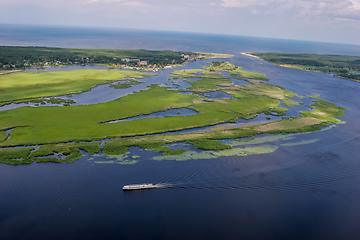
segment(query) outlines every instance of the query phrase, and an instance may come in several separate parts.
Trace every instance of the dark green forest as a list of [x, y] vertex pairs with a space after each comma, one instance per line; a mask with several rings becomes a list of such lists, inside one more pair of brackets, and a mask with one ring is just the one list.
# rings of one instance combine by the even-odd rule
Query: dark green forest
[[329, 55], [309, 54], [298, 54], [276, 53], [250, 53], [253, 55], [257, 56], [262, 59], [269, 62], [279, 65], [291, 65], [295, 68], [310, 71], [322, 72], [327, 73], [332, 73], [336, 76], [350, 79], [355, 80], [360, 80], [360, 74], [355, 74], [360, 72], [360, 56]]
[[185, 60], [182, 55], [193, 55], [195, 54], [190, 52], [172, 51], [167, 50], [161, 51], [139, 50], [98, 49], [79, 49], [61, 48], [37, 47], [0, 46], [0, 67], [6, 70], [11, 69], [22, 69], [33, 66], [44, 66], [46, 62], [50, 65], [60, 65], [83, 64], [126, 64], [130, 66], [135, 66], [138, 61], [122, 61], [123, 58], [136, 59], [143, 61], [148, 61], [148, 64], [157, 64], [157, 66], [165, 66], [169, 64], [182, 64]]

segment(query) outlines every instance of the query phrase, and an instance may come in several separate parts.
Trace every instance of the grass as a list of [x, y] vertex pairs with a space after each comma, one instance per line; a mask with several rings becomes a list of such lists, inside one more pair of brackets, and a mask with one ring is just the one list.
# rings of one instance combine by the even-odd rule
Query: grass
[[[199, 97], [192, 95], [179, 94], [174, 91], [170, 91], [165, 88], [157, 87], [129, 95], [113, 101], [101, 104], [63, 107], [46, 107], [36, 108], [26, 107], [0, 112], [0, 116], [2, 120], [1, 130], [15, 128], [11, 133], [12, 137], [0, 143], [1, 146], [8, 146], [42, 144], [75, 141], [87, 141], [112, 137], [133, 136], [179, 130], [189, 128], [213, 125], [218, 123], [234, 121], [238, 118], [251, 118], [262, 112], [278, 112], [283, 113], [286, 109], [279, 109], [279, 100], [268, 96], [282, 98], [282, 95], [261, 91], [256, 96], [253, 89], [248, 91], [246, 87], [228, 92], [241, 99], [226, 99], [221, 102], [217, 101], [203, 103]], [[159, 111], [163, 111], [170, 108], [177, 108], [188, 107], [194, 105], [193, 109], [199, 114], [188, 116], [175, 116], [160, 118], [150, 118], [104, 124], [106, 122]], [[112, 111], [112, 109], [122, 109], [122, 111]], [[317, 117], [323, 117], [319, 113]], [[316, 112], [305, 114], [316, 114]], [[270, 88], [275, 87], [269, 84]]]
[[232, 84], [231, 80], [227, 80], [210, 78], [202, 78], [202, 79], [195, 81], [189, 81], [187, 82], [193, 86], [187, 89], [191, 90], [189, 91], [199, 92], [213, 90], [217, 90], [220, 88], [217, 86], [225, 86], [229, 87], [234, 84]]
[[117, 89], [124, 89], [132, 87], [134, 85], [140, 84], [144, 82], [135, 81], [137, 80], [135, 80], [129, 79], [124, 82], [120, 82], [116, 84], [110, 84], [109, 86], [114, 88]]
[[27, 164], [29, 164], [33, 162], [33, 160], [29, 158], [30, 153], [35, 149], [33, 148], [14, 148], [12, 149], [0, 149], [0, 163], [4, 163], [12, 165]]
[[208, 139], [199, 139], [197, 140], [191, 140], [186, 142], [193, 144], [192, 145], [195, 147], [199, 149], [208, 150], [223, 150], [232, 148], [230, 145], [224, 144], [222, 142], [214, 140]]
[[187, 69], [185, 70], [181, 70], [173, 71], [172, 74], [178, 77], [191, 78], [201, 78], [201, 77], [218, 79], [222, 79], [226, 78], [224, 75], [219, 72], [206, 70], [204, 69]]
[[0, 102], [7, 104], [15, 101], [22, 102], [18, 100], [24, 100], [50, 96], [56, 96], [75, 93], [79, 93], [91, 90], [91, 89], [100, 84], [109, 83], [120, 80], [126, 77], [142, 78], [153, 74], [128, 71], [102, 70], [99, 70], [85, 69], [87, 70], [60, 71], [45, 73], [39, 73], [27, 72], [8, 75], [0, 77]]
[[[134, 93], [109, 102], [90, 105], [84, 105], [63, 107], [55, 106], [46, 106], [37, 108], [25, 107], [0, 112], [0, 131], [1, 137], [0, 146], [6, 147], [11, 146], [43, 144], [38, 150], [32, 153], [29, 158], [39, 162], [71, 162], [81, 157], [80, 149], [92, 154], [99, 152], [100, 142], [85, 143], [63, 144], [69, 142], [89, 141], [110, 138], [117, 138], [107, 141], [101, 151], [107, 155], [119, 155], [127, 153], [130, 146], [135, 146], [149, 150], [155, 150], [166, 155], [186, 154], [184, 149], [173, 150], [165, 144], [180, 142], [187, 142], [192, 144], [197, 148], [211, 150], [225, 150], [232, 146], [221, 143], [219, 139], [232, 139], [250, 137], [264, 133], [278, 133], [282, 134], [313, 131], [319, 131], [321, 126], [340, 122], [337, 118], [342, 117], [344, 109], [314, 96], [310, 111], [301, 112], [302, 116], [295, 118], [286, 118], [282, 120], [254, 126], [244, 126], [231, 129], [217, 129], [213, 131], [197, 133], [156, 135], [141, 137], [145, 135], [215, 125], [220, 123], [234, 122], [239, 118], [249, 119], [263, 113], [282, 117], [288, 109], [279, 107], [281, 99], [291, 105], [297, 104], [288, 98], [298, 95], [283, 88], [255, 80], [248, 80], [249, 85], [232, 85], [231, 81], [215, 70], [196, 69], [194, 70], [176, 71], [172, 74], [186, 78], [193, 78], [194, 74], [201, 73], [198, 81], [189, 81], [193, 86], [187, 90], [212, 91], [220, 85], [228, 87], [216, 89], [234, 96], [238, 99], [216, 99], [212, 100], [194, 95], [179, 94], [177, 91], [151, 84], [150, 89]], [[198, 114], [187, 116], [169, 116], [162, 118], [150, 118], [112, 123], [108, 122], [170, 109], [177, 109], [190, 106]], [[233, 65], [221, 63], [215, 68], [230, 71]], [[7, 139], [4, 130], [14, 128], [11, 133], [11, 138]], [[122, 111], [113, 111], [120, 108]], [[134, 138], [123, 138], [132, 136]]]
[[[44, 145], [40, 146], [38, 150], [34, 152], [29, 157], [37, 162], [53, 162], [60, 163], [65, 162], [69, 163], [81, 158], [82, 154], [79, 151], [79, 149], [86, 151], [90, 154], [94, 154], [99, 152], [100, 142], [92, 142], [90, 143], [86, 143], [64, 144], [54, 144]], [[48, 157], [55, 154], [59, 157]], [[63, 159], [61, 158], [63, 155]]]
[[207, 69], [211, 71], [227, 71], [231, 73], [232, 75], [237, 76], [237, 75], [242, 78], [247, 78], [266, 81], [270, 80], [264, 77], [267, 75], [265, 75], [260, 73], [242, 70], [242, 67], [236, 66], [228, 62], [221, 62], [215, 61], [217, 62], [213, 62], [208, 66], [203, 66], [204, 69]]
[[296, 105], [300, 105], [300, 103], [294, 101], [288, 98], [287, 98], [283, 100], [283, 103], [287, 106], [288, 106], [292, 107]]
[[0, 142], [3, 141], [5, 141], [8, 137], [8, 135], [4, 132], [6, 131], [0, 131]]

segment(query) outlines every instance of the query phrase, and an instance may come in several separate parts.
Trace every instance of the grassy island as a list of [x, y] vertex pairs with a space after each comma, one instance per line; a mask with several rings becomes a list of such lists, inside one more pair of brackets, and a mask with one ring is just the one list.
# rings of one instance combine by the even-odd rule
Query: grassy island
[[[166, 144], [180, 142], [187, 142], [197, 148], [207, 150], [231, 150], [232, 146], [223, 143], [218, 140], [250, 137], [264, 133], [278, 133], [282, 134], [315, 131], [321, 130], [321, 126], [339, 123], [345, 109], [316, 97], [312, 99], [313, 103], [308, 111], [299, 112], [299, 117], [285, 117], [288, 109], [280, 106], [281, 101], [290, 107], [300, 104], [302, 98], [295, 93], [262, 81], [268, 81], [263, 74], [243, 70], [239, 67], [227, 62], [213, 62], [201, 69], [191, 69], [175, 71], [168, 77], [187, 82], [192, 86], [184, 90], [178, 90], [152, 85], [149, 89], [138, 92], [104, 103], [63, 107], [59, 106], [24, 107], [0, 112], [0, 151], [3, 153], [0, 162], [11, 164], [27, 164], [33, 162], [70, 162], [80, 158], [83, 151], [93, 154], [100, 151], [100, 140], [110, 138], [101, 149], [104, 154], [111, 155], [125, 154], [132, 145], [150, 150], [155, 150], [166, 155], [182, 154], [186, 149], [172, 149]], [[85, 91], [95, 85], [106, 82], [110, 82], [131, 74], [135, 77], [146, 77], [139, 72], [131, 72], [93, 70], [87, 71], [80, 70], [76, 71], [60, 72], [52, 80], [60, 78], [66, 80], [55, 83], [62, 85], [62, 93], [69, 92]], [[0, 91], [9, 88], [14, 93], [1, 95], [3, 101], [10, 101], [23, 97], [25, 92], [34, 93], [33, 97], [47, 95], [52, 91], [57, 95], [59, 90], [48, 88], [48, 73], [30, 74], [18, 74], [1, 77], [13, 77], [14, 81], [6, 81], [5, 88], [0, 85]], [[257, 125], [246, 125], [223, 129], [217, 128], [211, 131], [203, 132], [178, 133], [157, 135], [159, 133], [168, 133], [180, 130], [216, 125], [222, 123], [234, 123], [238, 118], [247, 119], [253, 118], [261, 113], [278, 116], [284, 116], [283, 120]], [[171, 109], [180, 109], [186, 108], [196, 111], [196, 115], [145, 118], [128, 121], [114, 121]], [[38, 83], [37, 90], [22, 88], [21, 83], [27, 83], [29, 75], [33, 82]], [[229, 97], [212, 99], [202, 94], [216, 92], [226, 93]], [[247, 84], [237, 85], [232, 82], [232, 78], [245, 80]], [[230, 72], [232, 77], [227, 77], [221, 72]], [[23, 148], [8, 148], [15, 146], [32, 146]], [[40, 145], [39, 149], [34, 150], [33, 145]], [[11, 87], [22, 90], [13, 91]], [[8, 134], [4, 134], [6, 130], [11, 130]], [[186, 91], [192, 94], [179, 93]]]
[[[38, 97], [59, 96], [69, 94], [75, 94], [91, 90], [91, 89], [100, 84], [110, 83], [121, 80], [126, 77], [141, 78], [153, 75], [153, 74], [129, 71], [103, 70], [97, 70], [85, 69], [87, 70], [67, 71], [60, 71], [45, 73], [27, 72], [2, 76], [0, 79], [0, 105], [8, 104], [13, 102], [17, 103], [30, 101], [34, 102]], [[133, 82], [136, 80], [126, 80]]]
[[299, 54], [277, 53], [251, 53], [251, 55], [258, 57], [262, 59], [271, 63], [285, 67], [302, 70], [309, 71], [317, 72], [332, 73], [338, 77], [349, 79], [357, 81], [360, 81], [360, 74], [356, 74], [360, 72], [360, 57], [358, 56], [329, 55], [311, 54]]

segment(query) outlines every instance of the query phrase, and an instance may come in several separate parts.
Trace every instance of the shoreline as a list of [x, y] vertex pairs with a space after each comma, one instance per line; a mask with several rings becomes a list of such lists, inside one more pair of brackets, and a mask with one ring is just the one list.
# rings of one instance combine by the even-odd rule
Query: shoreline
[[250, 54], [252, 53], [244, 52], [239, 52], [243, 55], [253, 57], [259, 59], [260, 59], [263, 60], [257, 56]]

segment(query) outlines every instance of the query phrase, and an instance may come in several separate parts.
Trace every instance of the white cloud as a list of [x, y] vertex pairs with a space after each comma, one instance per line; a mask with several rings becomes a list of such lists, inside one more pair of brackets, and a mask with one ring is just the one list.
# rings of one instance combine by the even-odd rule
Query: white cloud
[[313, 17], [322, 16], [329, 17], [333, 19], [339, 18], [344, 19], [351, 19], [360, 20], [360, 0], [221, 0], [221, 5], [225, 8], [241, 8], [249, 10], [252, 14], [275, 14], [290, 15], [298, 17]]
[[351, 1], [353, 9], [358, 10], [360, 10], [360, 0], [349, 0], [350, 3]]

